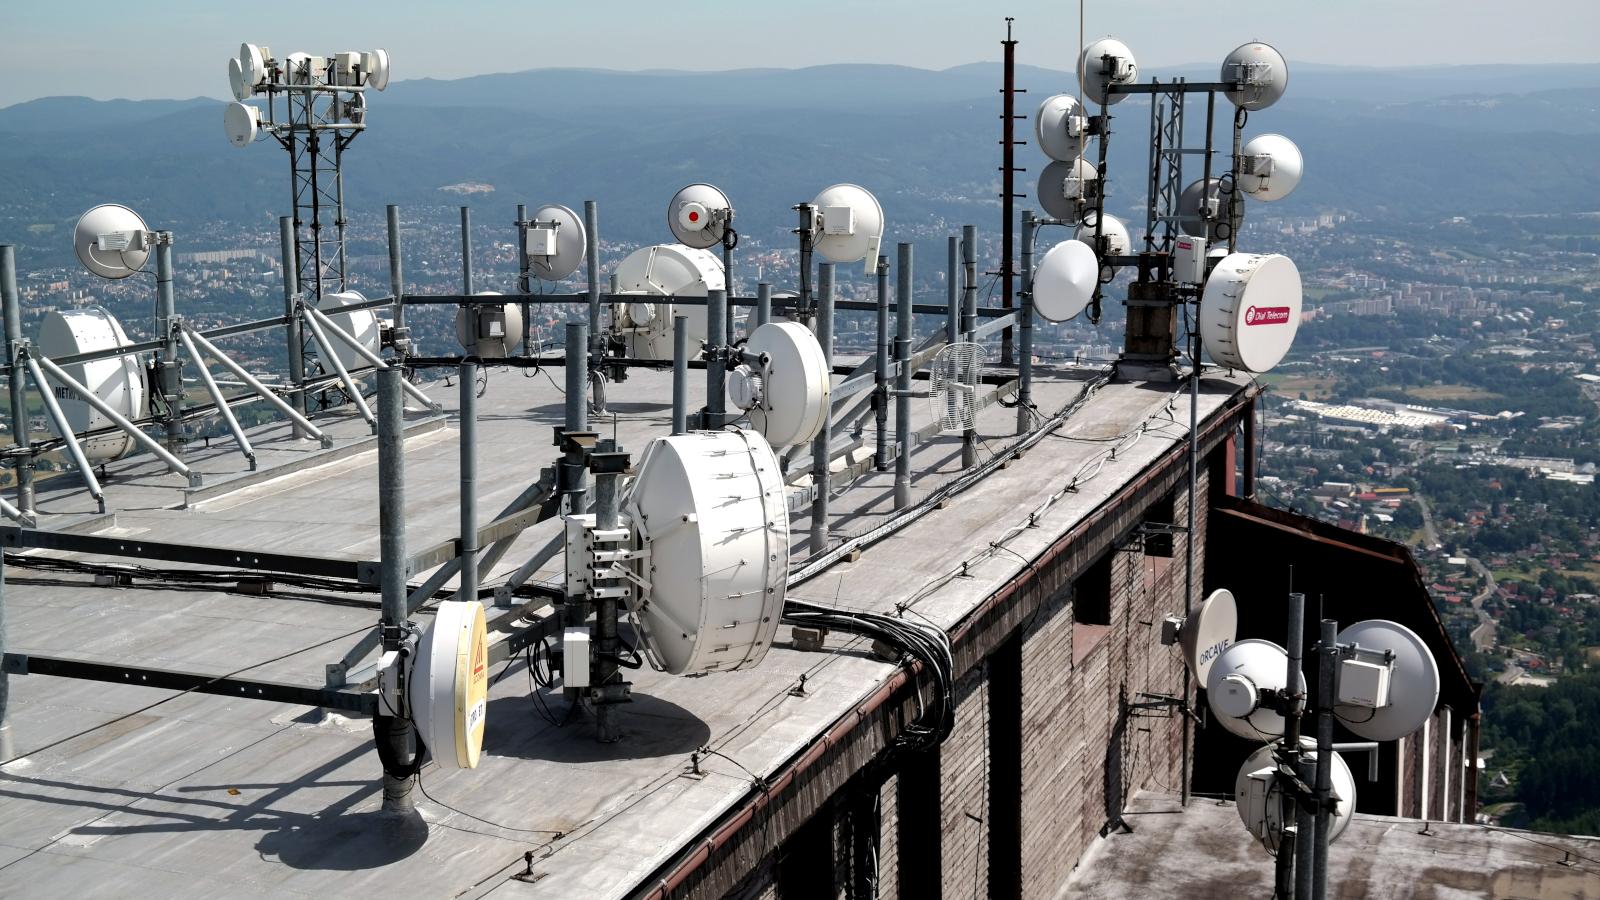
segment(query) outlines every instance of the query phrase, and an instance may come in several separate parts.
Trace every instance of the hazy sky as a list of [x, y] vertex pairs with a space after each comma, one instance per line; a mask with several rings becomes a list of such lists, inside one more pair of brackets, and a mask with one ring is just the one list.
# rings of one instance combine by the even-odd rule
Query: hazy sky
[[[998, 56], [1004, 15], [1016, 16], [1020, 62], [1058, 68], [1072, 67], [1078, 42], [1077, 4], [1068, 0], [805, 0], [796, 4], [764, 0], [498, 0], [241, 3], [166, 0], [144, 5], [96, 0], [57, 2], [11, 0], [0, 22], [0, 106], [50, 95], [85, 95], [100, 99], [227, 95], [226, 62], [243, 40], [271, 46], [279, 55], [296, 50], [324, 53], [381, 46], [391, 51], [393, 78], [444, 78], [545, 67], [722, 69], [755, 66], [795, 67], [838, 62], [885, 62], [937, 69]], [[1167, 0], [1087, 0], [1089, 38], [1113, 34], [1125, 40], [1146, 67], [1218, 60], [1233, 46], [1252, 38], [1272, 42], [1291, 61], [1360, 65], [1421, 65], [1499, 62], [1600, 62], [1600, 0], [1243, 0], [1204, 3]]]

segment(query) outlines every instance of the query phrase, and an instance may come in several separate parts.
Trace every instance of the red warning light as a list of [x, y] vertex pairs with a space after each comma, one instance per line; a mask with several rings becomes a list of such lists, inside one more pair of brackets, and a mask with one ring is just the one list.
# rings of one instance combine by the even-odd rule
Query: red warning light
[[699, 218], [699, 213], [696, 211], [689, 211], [688, 218], [691, 223], [698, 222]]

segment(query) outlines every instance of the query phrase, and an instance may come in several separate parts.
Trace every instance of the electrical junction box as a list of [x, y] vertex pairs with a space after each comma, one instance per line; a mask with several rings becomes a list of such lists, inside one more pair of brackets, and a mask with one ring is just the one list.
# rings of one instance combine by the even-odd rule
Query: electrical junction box
[[1276, 778], [1276, 769], [1269, 767], [1249, 773], [1245, 780], [1245, 791], [1235, 799], [1239, 805], [1239, 813], [1251, 834], [1259, 840], [1265, 840], [1271, 831], [1268, 804]]
[[822, 208], [823, 222], [823, 232], [827, 235], [854, 235], [854, 208], [849, 206], [829, 206]]
[[1185, 623], [1183, 617], [1173, 616], [1168, 616], [1162, 620], [1160, 642], [1164, 646], [1170, 646], [1178, 643]]
[[585, 594], [588, 589], [592, 549], [590, 532], [594, 527], [597, 518], [592, 514], [572, 514], [564, 517], [565, 537], [566, 592], [570, 595]]
[[535, 222], [531, 224], [526, 233], [526, 252], [529, 256], [544, 257], [550, 257], [557, 254], [557, 222], [549, 222]]
[[1174, 241], [1174, 248], [1172, 254], [1172, 264], [1173, 276], [1176, 281], [1187, 284], [1203, 284], [1205, 280], [1207, 245], [1206, 239], [1180, 235]]
[[1351, 659], [1341, 661], [1338, 677], [1337, 697], [1338, 703], [1374, 709], [1382, 708], [1389, 705], [1391, 671], [1388, 665]]
[[506, 318], [504, 308], [490, 308], [481, 309], [478, 314], [478, 338], [483, 339], [503, 339], [506, 335]]
[[580, 688], [590, 686], [590, 633], [586, 627], [566, 627], [563, 636], [563, 662], [562, 679], [565, 687]]

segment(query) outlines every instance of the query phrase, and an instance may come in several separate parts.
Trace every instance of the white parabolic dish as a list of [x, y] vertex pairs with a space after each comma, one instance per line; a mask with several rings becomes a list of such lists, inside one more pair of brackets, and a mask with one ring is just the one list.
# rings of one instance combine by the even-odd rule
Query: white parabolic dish
[[[1105, 213], [1104, 222], [1099, 229], [1102, 236], [1107, 239], [1108, 256], [1122, 256], [1131, 254], [1131, 237], [1125, 224], [1116, 217]], [[1074, 239], [1092, 248], [1096, 230], [1093, 224], [1082, 224], [1075, 230]]]
[[585, 259], [587, 244], [586, 228], [583, 219], [568, 207], [551, 203], [536, 210], [531, 222], [559, 222], [556, 232], [555, 253], [551, 255], [529, 255], [529, 266], [534, 275], [542, 280], [555, 281], [562, 279], [573, 273]]
[[1046, 252], [1033, 276], [1032, 287], [1034, 308], [1044, 320], [1052, 322], [1064, 322], [1078, 315], [1089, 303], [1099, 279], [1100, 269], [1099, 262], [1092, 249], [1084, 241], [1068, 240], [1059, 243]]
[[868, 273], [874, 271], [885, 226], [884, 212], [876, 197], [869, 191], [855, 184], [841, 183], [824, 188], [812, 201], [820, 226], [813, 238], [814, 250], [830, 262], [845, 264], [865, 260]]
[[225, 107], [224, 122], [226, 136], [230, 143], [237, 147], [245, 147], [254, 142], [259, 130], [259, 108], [235, 100]]
[[1440, 694], [1440, 677], [1436, 661], [1421, 638], [1406, 626], [1387, 620], [1366, 620], [1352, 625], [1341, 631], [1337, 639], [1340, 644], [1356, 644], [1365, 649], [1393, 651], [1394, 655], [1389, 705], [1377, 709], [1341, 704], [1335, 705], [1335, 715], [1348, 730], [1365, 739], [1375, 741], [1392, 741], [1416, 731], [1432, 715]]
[[1263, 201], [1276, 201], [1290, 195], [1300, 182], [1305, 168], [1300, 149], [1289, 139], [1279, 134], [1264, 134], [1254, 137], [1242, 146], [1241, 157], [1268, 157], [1271, 161], [1271, 171], [1269, 175], [1243, 173], [1239, 174], [1239, 186], [1247, 195]]
[[1302, 312], [1301, 280], [1297, 268], [1287, 256], [1232, 253], [1217, 263], [1203, 289], [1198, 325], [1205, 349], [1217, 363], [1236, 369], [1257, 373], [1271, 370], [1285, 357], [1294, 342]]
[[1081, 156], [1084, 143], [1083, 131], [1086, 127], [1087, 112], [1074, 96], [1067, 94], [1057, 94], [1046, 99], [1039, 107], [1036, 117], [1035, 133], [1041, 150], [1046, 156], [1055, 161], [1068, 162]]
[[648, 553], [637, 574], [652, 586], [635, 610], [650, 653], [667, 673], [685, 675], [757, 666], [765, 656], [781, 618], [787, 582], [789, 527], [784, 485], [778, 461], [766, 439], [751, 429], [687, 433], [653, 440], [646, 448], [623, 507]]
[[722, 243], [733, 214], [732, 204], [721, 190], [709, 184], [695, 183], [680, 189], [669, 202], [667, 217], [670, 231], [676, 240], [687, 246], [697, 248], [708, 248]]
[[417, 729], [433, 760], [445, 769], [476, 768], [480, 757], [486, 718], [488, 648], [483, 607], [477, 601], [449, 601], [438, 603], [433, 621], [419, 639], [417, 657], [412, 667], [408, 685], [408, 700]]
[[1238, 615], [1235, 599], [1229, 590], [1220, 589], [1213, 592], [1187, 619], [1179, 636], [1186, 662], [1200, 684], [1205, 685], [1213, 665], [1217, 659], [1233, 642], [1237, 633]]
[[1079, 214], [1075, 200], [1087, 197], [1089, 187], [1100, 177], [1095, 165], [1080, 157], [1069, 161], [1054, 161], [1046, 165], [1041, 172], [1036, 191], [1036, 196], [1045, 213], [1052, 218], [1070, 221], [1076, 220]]
[[[317, 306], [338, 327], [357, 339], [370, 351], [375, 354], [381, 349], [381, 333], [376, 313], [370, 309], [337, 312], [344, 306], [365, 301], [365, 296], [356, 290], [325, 294]], [[332, 342], [334, 354], [347, 371], [369, 368], [371, 363], [337, 337], [330, 333], [327, 338]]]
[[235, 100], [242, 101], [248, 98], [253, 92], [253, 85], [247, 82], [239, 58], [230, 58], [228, 65], [228, 74], [231, 92]]
[[1105, 56], [1115, 57], [1118, 70], [1110, 73], [1109, 82], [1117, 85], [1132, 83], [1138, 79], [1138, 67], [1131, 50], [1121, 41], [1109, 37], [1089, 44], [1084, 50], [1080, 59], [1083, 96], [1091, 102], [1111, 105], [1122, 101], [1128, 95], [1120, 94], [1106, 95], [1103, 89], [1108, 77]]
[[[1285, 723], [1281, 714], [1260, 705], [1260, 695], [1266, 690], [1281, 691], [1287, 686], [1287, 652], [1280, 646], [1267, 640], [1247, 639], [1231, 644], [1213, 662], [1205, 683], [1208, 702], [1218, 722], [1235, 735], [1250, 740], [1271, 740], [1283, 735]], [[1298, 689], [1304, 692], [1305, 682], [1301, 674]]]
[[[131, 240], [143, 245], [143, 234], [149, 230], [139, 215], [127, 207], [117, 204], [103, 204], [91, 208], [80, 216], [74, 227], [73, 244], [77, 257], [90, 273], [109, 279], [118, 279], [130, 276], [144, 267], [148, 257], [148, 249], [132, 249]], [[105, 248], [100, 250], [99, 238], [105, 235], [119, 236]], [[130, 249], [116, 249], [125, 246]]]
[[[38, 350], [41, 355], [53, 359], [125, 346], [131, 343], [116, 318], [102, 307], [95, 306], [79, 309], [50, 311], [40, 325]], [[89, 389], [128, 420], [137, 420], [145, 416], [148, 393], [143, 367], [136, 355], [62, 365], [65, 374]], [[77, 433], [109, 427], [111, 421], [69, 390], [53, 382], [45, 388], [54, 391], [69, 426]], [[133, 438], [118, 430], [83, 441], [82, 448], [90, 463], [116, 459], [134, 450]]]
[[[723, 290], [725, 285], [722, 263], [719, 257], [708, 250], [676, 244], [662, 244], [639, 248], [623, 260], [615, 271], [618, 293], [651, 297], [706, 297], [709, 290]], [[706, 309], [704, 305], [632, 302], [625, 304], [623, 323], [628, 355], [635, 358], [665, 360], [673, 357], [673, 324], [675, 315], [685, 315], [691, 354], [707, 336]]]
[[[463, 305], [458, 307], [455, 319], [456, 336], [466, 354], [486, 359], [504, 358], [513, 354], [522, 343], [524, 322], [521, 303], [505, 303], [497, 306]], [[479, 326], [486, 316], [495, 310], [499, 311], [502, 330], [499, 335], [479, 333]], [[478, 296], [498, 296], [502, 292], [494, 291], [478, 291]]]
[[[1281, 783], [1274, 780], [1263, 807], [1253, 809], [1247, 798], [1251, 773], [1276, 766], [1274, 755], [1275, 745], [1267, 745], [1258, 749], [1247, 758], [1236, 775], [1235, 794], [1237, 811], [1244, 824], [1271, 851], [1276, 851], [1285, 827], [1291, 823], [1283, 821], [1281, 799]], [[1329, 844], [1336, 842], [1349, 824], [1356, 806], [1356, 785], [1348, 765], [1338, 751], [1332, 751], [1331, 781], [1332, 793], [1337, 799], [1334, 812], [1329, 821]], [[1302, 747], [1310, 750], [1309, 759], [1316, 760], [1315, 741], [1309, 738], [1302, 738]]]
[[1227, 91], [1227, 98], [1237, 106], [1250, 111], [1268, 108], [1283, 96], [1289, 82], [1286, 62], [1282, 54], [1270, 45], [1260, 42], [1251, 42], [1238, 47], [1227, 56], [1222, 64], [1220, 76], [1224, 83], [1250, 81], [1241, 91]]
[[769, 355], [770, 363], [762, 370], [761, 402], [749, 409], [751, 425], [775, 447], [785, 447], [810, 441], [820, 430], [828, 411], [831, 388], [829, 369], [821, 347], [812, 333], [803, 325], [793, 322], [770, 322], [757, 328], [751, 335], [744, 350], [749, 353]]

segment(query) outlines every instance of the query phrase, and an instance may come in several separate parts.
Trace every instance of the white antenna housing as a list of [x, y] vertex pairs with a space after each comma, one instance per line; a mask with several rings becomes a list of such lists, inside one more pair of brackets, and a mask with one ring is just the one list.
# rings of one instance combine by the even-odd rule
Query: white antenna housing
[[974, 427], [977, 413], [982, 371], [986, 353], [982, 345], [972, 342], [958, 342], [947, 345], [938, 352], [931, 364], [929, 398], [931, 414], [941, 433], [960, 432]]
[[545, 281], [558, 281], [573, 273], [585, 259], [587, 244], [586, 229], [582, 218], [569, 207], [550, 203], [535, 211], [527, 231], [527, 250], [530, 268], [535, 276]]
[[1092, 249], [1081, 240], [1067, 240], [1057, 244], [1045, 253], [1033, 275], [1032, 284], [1032, 300], [1035, 311], [1045, 320], [1051, 322], [1067, 321], [1082, 312], [1091, 300], [1100, 276], [1099, 262]]
[[1302, 153], [1290, 139], [1278, 134], [1263, 134], [1250, 139], [1241, 149], [1239, 188], [1252, 197], [1264, 201], [1275, 201], [1288, 196], [1300, 184], [1304, 167]]
[[1282, 54], [1270, 45], [1260, 42], [1252, 42], [1240, 46], [1227, 55], [1221, 67], [1220, 81], [1241, 84], [1241, 89], [1226, 92], [1228, 99], [1238, 107], [1252, 111], [1268, 108], [1281, 98], [1287, 88], [1288, 74], [1286, 62]]
[[150, 233], [143, 219], [129, 208], [118, 204], [103, 204], [91, 208], [81, 215], [74, 226], [73, 244], [76, 255], [84, 267], [91, 273], [107, 279], [126, 278], [141, 270], [148, 260]]
[[237, 147], [245, 147], [254, 142], [259, 133], [260, 119], [260, 108], [236, 100], [228, 104], [224, 110], [224, 127], [227, 138], [231, 144]]
[[[1203, 178], [1191, 182], [1180, 195], [1177, 210], [1179, 230], [1184, 234], [1204, 238], [1211, 244], [1227, 243], [1227, 235], [1224, 229], [1228, 206], [1224, 181], [1219, 177], [1213, 177], [1208, 184]], [[1210, 218], [1209, 227], [1201, 213], [1203, 205]]]
[[[1347, 627], [1338, 635], [1338, 644], [1356, 644], [1363, 650], [1393, 653], [1392, 663], [1361, 658], [1341, 659], [1335, 715], [1346, 728], [1364, 739], [1376, 741], [1392, 741], [1416, 731], [1432, 715], [1440, 694], [1440, 678], [1437, 663], [1421, 638], [1406, 626], [1387, 620], [1367, 620]], [[1381, 682], [1384, 686], [1376, 691], [1362, 689]], [[1379, 676], [1377, 667], [1387, 671]]]
[[1130, 49], [1121, 41], [1105, 37], [1088, 45], [1084, 50], [1080, 59], [1080, 71], [1082, 75], [1082, 95], [1090, 101], [1098, 104], [1111, 105], [1122, 101], [1128, 95], [1122, 94], [1105, 94], [1105, 84], [1123, 85], [1136, 82], [1138, 77], [1138, 66]]
[[874, 272], [885, 226], [885, 218], [881, 205], [872, 193], [855, 184], [841, 183], [823, 189], [811, 203], [816, 210], [813, 240], [813, 249], [827, 260], [839, 264], [846, 264], [864, 260], [869, 273]]
[[1209, 595], [1199, 608], [1190, 615], [1181, 627], [1179, 638], [1184, 654], [1185, 662], [1201, 686], [1207, 684], [1211, 670], [1216, 661], [1236, 639], [1238, 618], [1236, 601], [1230, 591], [1220, 588]]
[[639, 295], [639, 300], [623, 304], [619, 324], [627, 341], [627, 354], [633, 358], [667, 360], [673, 357], [673, 331], [675, 315], [685, 315], [689, 344], [694, 349], [707, 337], [706, 306], [690, 304], [676, 305], [653, 298], [688, 297], [706, 297], [709, 290], [726, 289], [721, 258], [711, 251], [677, 244], [661, 244], [638, 249], [625, 258], [617, 267], [615, 274], [619, 294]]
[[[511, 355], [522, 343], [524, 321], [520, 304], [515, 303], [499, 304], [464, 304], [457, 309], [455, 324], [457, 339], [466, 354], [483, 359], [500, 359]], [[479, 291], [478, 296], [499, 296], [499, 291]]]
[[[1287, 686], [1287, 652], [1280, 646], [1267, 640], [1247, 639], [1232, 644], [1222, 651], [1213, 662], [1205, 683], [1208, 701], [1217, 721], [1230, 732], [1248, 740], [1274, 740], [1282, 736], [1285, 726], [1284, 716], [1263, 705], [1263, 696], [1267, 691], [1282, 692]], [[1305, 689], [1304, 676], [1299, 674], [1297, 689], [1303, 693]]]
[[[79, 309], [53, 310], [46, 314], [40, 326], [38, 352], [50, 360], [126, 346], [131, 343], [116, 317], [99, 305]], [[66, 364], [61, 367], [68, 376], [87, 388], [127, 419], [137, 421], [147, 413], [148, 391], [144, 370], [138, 355], [130, 355]], [[76, 395], [52, 384], [41, 388], [54, 391], [69, 427], [77, 433], [110, 427], [113, 422]], [[83, 440], [81, 446], [90, 463], [117, 459], [135, 450], [133, 438], [121, 430], [114, 430], [106, 434]]]
[[808, 442], [819, 433], [828, 411], [831, 392], [830, 372], [820, 344], [807, 328], [796, 322], [770, 322], [755, 329], [744, 348], [746, 353], [765, 357], [769, 361], [764, 365], [741, 364], [729, 375], [727, 391], [735, 406], [748, 412], [751, 424], [773, 447], [785, 447]]
[[[1260, 748], [1247, 758], [1236, 775], [1235, 794], [1237, 812], [1251, 834], [1271, 853], [1276, 853], [1286, 828], [1295, 823], [1284, 820], [1282, 799], [1283, 783], [1274, 754], [1277, 744], [1270, 744]], [[1356, 785], [1348, 765], [1339, 753], [1332, 751], [1331, 784], [1335, 807], [1329, 821], [1329, 844], [1336, 842], [1348, 826], [1356, 807]], [[1303, 737], [1301, 743], [1306, 756], [1315, 762], [1317, 755], [1315, 740]]]
[[1086, 137], [1088, 112], [1079, 102], [1077, 98], [1069, 94], [1057, 94], [1046, 99], [1041, 103], [1035, 118], [1035, 134], [1040, 148], [1052, 161], [1069, 162], [1081, 156]]
[[241, 101], [248, 99], [253, 93], [253, 85], [247, 81], [239, 59], [235, 57], [228, 60], [228, 74], [231, 92], [235, 99]]
[[1070, 222], [1077, 220], [1080, 214], [1079, 202], [1092, 196], [1095, 183], [1100, 178], [1096, 165], [1080, 157], [1067, 161], [1055, 161], [1047, 164], [1041, 172], [1036, 192], [1036, 196], [1044, 212], [1052, 218]]
[[[1125, 224], [1118, 218], [1109, 214], [1104, 214], [1104, 223], [1099, 230], [1106, 239], [1108, 256], [1125, 256], [1131, 253], [1131, 237]], [[1074, 234], [1074, 239], [1093, 249], [1093, 243], [1096, 231], [1094, 224], [1085, 222], [1078, 227]]]
[[680, 189], [669, 202], [667, 215], [669, 228], [676, 241], [693, 248], [708, 248], [722, 243], [734, 214], [730, 201], [720, 189], [708, 184], [696, 183]]
[[1287, 256], [1240, 253], [1229, 254], [1216, 264], [1203, 289], [1198, 320], [1202, 343], [1213, 360], [1228, 367], [1254, 373], [1267, 372], [1278, 364], [1292, 347], [1300, 321], [1302, 309], [1301, 279], [1295, 264]]
[[240, 48], [238, 60], [244, 82], [253, 88], [264, 83], [268, 75], [268, 68], [267, 63], [270, 58], [270, 51], [256, 45], [248, 43], [243, 43]]
[[483, 606], [475, 600], [451, 600], [438, 603], [433, 620], [420, 638], [408, 681], [407, 700], [419, 736], [433, 760], [445, 769], [475, 769], [480, 758], [486, 719], [488, 647]]
[[[376, 312], [370, 308], [340, 312], [347, 305], [364, 302], [367, 298], [359, 291], [350, 290], [324, 294], [317, 306], [338, 327], [358, 340], [371, 352], [377, 354], [381, 348], [381, 331]], [[373, 364], [343, 341], [329, 334], [333, 354], [348, 372], [369, 368]]]
[[381, 48], [372, 49], [363, 53], [363, 68], [366, 73], [366, 85], [380, 92], [387, 88], [390, 76], [390, 67], [389, 56], [386, 50]]
[[645, 449], [622, 509], [636, 531], [644, 558], [631, 561], [641, 596], [632, 608], [649, 655], [666, 673], [695, 674], [753, 667], [764, 658], [781, 619], [787, 582], [789, 526], [784, 484], [778, 461], [767, 441], [754, 430], [736, 429], [690, 433], [654, 439]]

